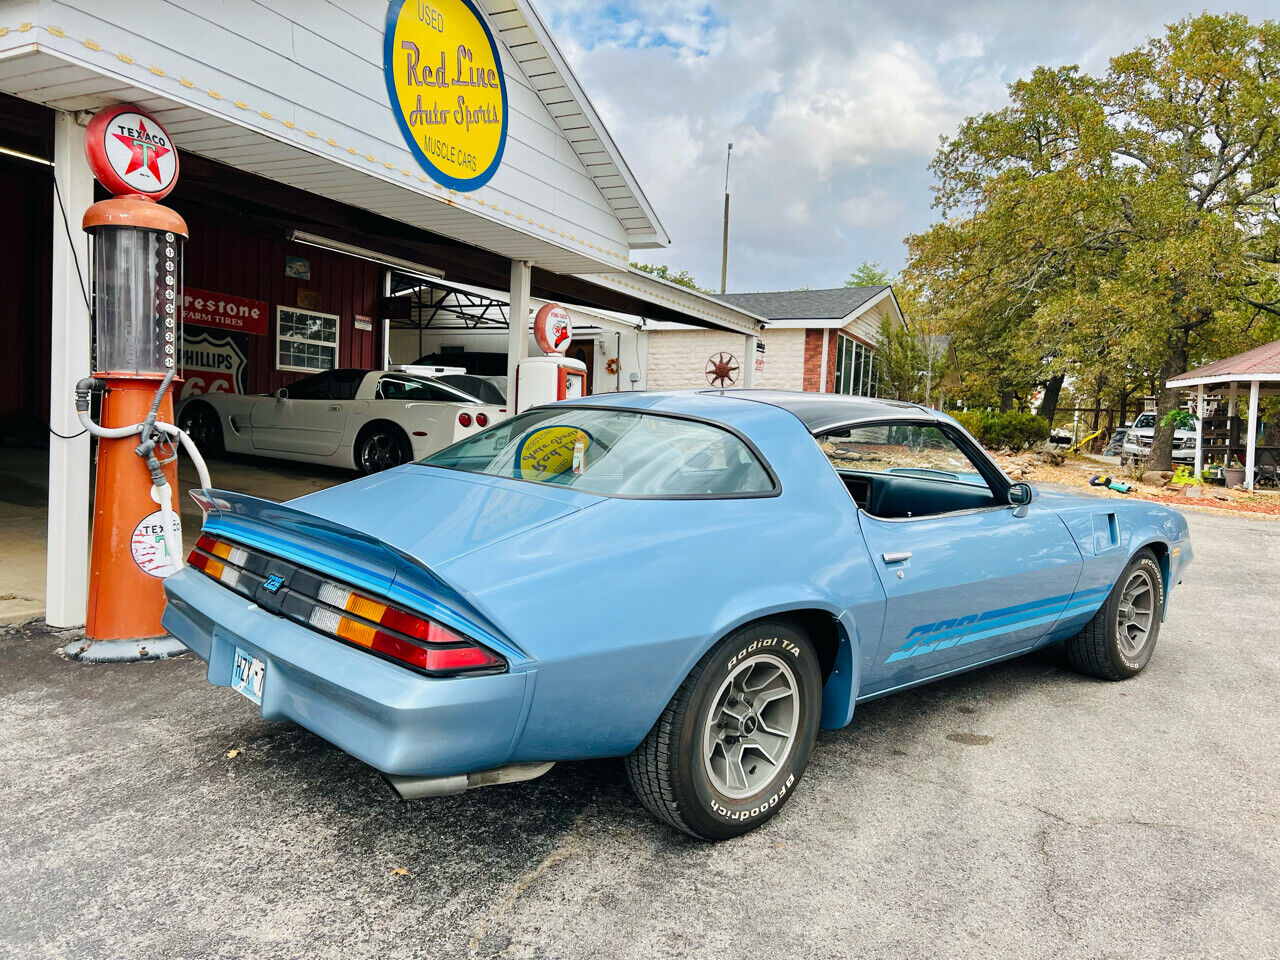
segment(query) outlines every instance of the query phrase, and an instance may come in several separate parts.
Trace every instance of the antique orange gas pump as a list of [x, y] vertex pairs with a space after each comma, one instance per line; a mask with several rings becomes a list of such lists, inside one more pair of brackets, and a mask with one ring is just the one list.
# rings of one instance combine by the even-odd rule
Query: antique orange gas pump
[[[98, 113], [86, 129], [86, 154], [97, 178], [116, 195], [93, 205], [84, 214], [83, 227], [93, 237], [95, 348], [95, 374], [77, 386], [76, 407], [83, 425], [98, 438], [86, 636], [89, 641], [142, 639], [162, 636], [163, 578], [182, 566], [181, 529], [173, 502], [176, 485], [176, 449], [180, 441], [196, 462], [203, 486], [208, 487], [207, 471], [190, 441], [173, 424], [172, 386], [180, 371], [182, 310], [182, 253], [188, 230], [180, 214], [155, 202], [171, 191], [177, 176], [177, 153], [161, 125], [135, 107], [123, 104]], [[100, 424], [90, 417], [90, 392], [103, 390]]]

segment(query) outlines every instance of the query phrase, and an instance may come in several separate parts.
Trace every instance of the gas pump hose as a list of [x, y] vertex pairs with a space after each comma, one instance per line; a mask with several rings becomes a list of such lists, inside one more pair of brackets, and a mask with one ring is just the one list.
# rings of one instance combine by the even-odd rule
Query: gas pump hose
[[178, 569], [183, 565], [183, 546], [181, 542], [179, 517], [173, 506], [173, 493], [155, 450], [158, 441], [177, 439], [194, 464], [202, 490], [210, 490], [212, 485], [207, 466], [195, 444], [185, 432], [176, 426], [156, 419], [164, 396], [174, 378], [174, 374], [171, 370], [161, 382], [147, 416], [142, 422], [122, 427], [105, 428], [93, 421], [90, 412], [91, 392], [101, 384], [93, 377], [80, 380], [75, 387], [75, 409], [84, 429], [94, 436], [105, 439], [123, 439], [135, 435], [143, 438], [135, 451], [147, 464], [153, 483], [153, 498], [159, 505], [164, 517], [166, 549]]

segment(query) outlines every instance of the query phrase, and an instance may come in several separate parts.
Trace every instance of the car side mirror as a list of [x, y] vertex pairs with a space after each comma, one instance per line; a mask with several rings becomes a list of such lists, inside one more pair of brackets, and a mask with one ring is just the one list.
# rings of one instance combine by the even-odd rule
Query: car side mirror
[[287, 388], [281, 387], [274, 392], [274, 397], [278, 400], [286, 400], [290, 396]]
[[1036, 494], [1034, 489], [1029, 483], [1023, 482], [1016, 482], [1009, 487], [1007, 491], [1007, 499], [1009, 504], [1015, 506], [1024, 506], [1030, 504], [1035, 498]]

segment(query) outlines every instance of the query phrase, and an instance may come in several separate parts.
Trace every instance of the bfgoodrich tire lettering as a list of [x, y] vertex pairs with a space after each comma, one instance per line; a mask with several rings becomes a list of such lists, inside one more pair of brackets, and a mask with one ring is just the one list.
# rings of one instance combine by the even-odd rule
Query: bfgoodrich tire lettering
[[[819, 726], [822, 681], [818, 658], [810, 640], [791, 620], [779, 619], [750, 624], [720, 641], [693, 669], [643, 742], [626, 760], [627, 775], [639, 799], [659, 819], [700, 839], [719, 840], [739, 835], [762, 825], [790, 799], [808, 763]], [[735, 766], [728, 757], [741, 758]]]
[[1127, 679], [1141, 672], [1151, 659], [1159, 632], [1165, 597], [1162, 571], [1153, 553], [1145, 548], [1135, 555], [1118, 578], [1107, 600], [1080, 633], [1066, 641], [1065, 648], [1069, 661], [1078, 671], [1107, 680]]

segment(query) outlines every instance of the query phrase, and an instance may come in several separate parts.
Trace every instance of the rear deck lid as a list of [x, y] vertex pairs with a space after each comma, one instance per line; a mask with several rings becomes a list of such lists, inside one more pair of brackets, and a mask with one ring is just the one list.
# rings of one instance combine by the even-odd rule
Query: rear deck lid
[[289, 502], [289, 506], [343, 525], [388, 544], [429, 566], [438, 566], [483, 547], [566, 516], [600, 501], [601, 497], [547, 485], [413, 464], [320, 491]]

